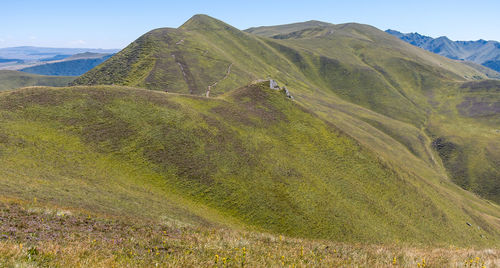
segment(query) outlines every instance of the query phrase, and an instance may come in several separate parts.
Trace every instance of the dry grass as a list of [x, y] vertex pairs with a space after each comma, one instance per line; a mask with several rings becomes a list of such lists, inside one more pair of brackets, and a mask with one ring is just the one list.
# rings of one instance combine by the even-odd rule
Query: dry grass
[[329, 241], [300, 239], [240, 230], [183, 225], [177, 222], [146, 222], [133, 219], [111, 219], [97, 215], [89, 215], [81, 211], [49, 209], [33, 204], [21, 204], [17, 202], [10, 201], [0, 204], [0, 267], [238, 267], [376, 267], [500, 267], [500, 249], [432, 248], [420, 248], [397, 245], [374, 245], [339, 243]]

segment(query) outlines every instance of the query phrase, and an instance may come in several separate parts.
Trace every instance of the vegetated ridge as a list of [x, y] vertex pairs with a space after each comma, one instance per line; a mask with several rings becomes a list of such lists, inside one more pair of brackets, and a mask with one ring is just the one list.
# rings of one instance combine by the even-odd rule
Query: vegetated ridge
[[76, 78], [73, 77], [68, 77], [60, 76], [56, 77], [52, 76], [47, 76], [30, 74], [22, 72], [6, 70], [0, 70], [0, 91], [5, 90], [9, 90], [18, 88], [22, 87], [35, 86], [66, 86]]

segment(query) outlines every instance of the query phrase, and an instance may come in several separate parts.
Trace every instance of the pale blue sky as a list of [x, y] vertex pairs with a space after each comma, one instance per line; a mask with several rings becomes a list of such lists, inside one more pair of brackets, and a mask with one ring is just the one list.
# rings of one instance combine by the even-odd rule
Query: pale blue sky
[[116, 48], [122, 48], [149, 30], [161, 27], [177, 27], [195, 14], [202, 13], [222, 20], [240, 29], [245, 29], [252, 26], [273, 25], [312, 20], [318, 20], [334, 23], [358, 22], [372, 25], [382, 30], [390, 28], [405, 32], [417, 32], [435, 37], [445, 35], [454, 40], [500, 40], [500, 0], [478, 0], [474, 1], [454, 0], [415, 0], [411, 1], [397, 0], [354, 0], [346, 1], [308, 0], [304, 1], [284, 0], [209, 1], [193, 0], [164, 1], [156, 0], [129, 1], [125, 0], [87, 0], [83, 1], [59, 0], [1, 0], [0, 5], [0, 47], [21, 46], [25, 45], [57, 47]]

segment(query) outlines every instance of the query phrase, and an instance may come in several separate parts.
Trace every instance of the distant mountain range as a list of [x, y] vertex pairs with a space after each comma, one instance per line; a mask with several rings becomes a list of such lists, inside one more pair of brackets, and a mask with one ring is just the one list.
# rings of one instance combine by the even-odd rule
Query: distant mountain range
[[115, 53], [119, 51], [119, 49], [104, 49], [82, 48], [50, 48], [42, 47], [23, 46], [19, 47], [0, 48], [0, 59], [15, 59], [27, 61], [48, 60], [46, 59], [55, 60], [61, 59], [65, 56], [69, 57], [69, 56], [81, 53], [89, 52], [94, 53], [103, 53], [110, 54]]
[[64, 76], [78, 76], [83, 74], [89, 70], [103, 62], [115, 53], [119, 51], [118, 49], [102, 49], [80, 48], [55, 48], [33, 47], [23, 47], [0, 48], [0, 70], [16, 70], [34, 74]]
[[468, 61], [483, 65], [496, 71], [500, 71], [500, 42], [494, 41], [479, 40], [475, 41], [453, 41], [444, 36], [438, 38], [434, 38], [416, 33], [402, 33], [398, 31], [388, 29], [386, 32], [401, 39], [413, 45], [452, 59]]
[[79, 76], [85, 73], [103, 62], [112, 56], [113, 54], [92, 53], [88, 52], [74, 55], [61, 60], [55, 61], [51, 61], [38, 65], [21, 69], [19, 71], [35, 74], [45, 75], [64, 76]]

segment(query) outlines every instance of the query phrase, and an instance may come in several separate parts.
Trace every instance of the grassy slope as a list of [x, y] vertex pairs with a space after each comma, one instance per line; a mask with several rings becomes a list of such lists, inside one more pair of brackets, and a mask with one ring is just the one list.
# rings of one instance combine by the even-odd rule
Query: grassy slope
[[[375, 89], [376, 95], [368, 99], [374, 103], [361, 103], [362, 105], [391, 117], [401, 116], [402, 120], [411, 119], [411, 123], [418, 128], [426, 128], [426, 133], [410, 132], [394, 125], [389, 120], [377, 121], [363, 119], [372, 125], [390, 135], [403, 144], [413, 153], [423, 159], [434, 156], [424, 153], [430, 149], [424, 145], [430, 143], [426, 139], [426, 134], [434, 141], [452, 139], [453, 154], [458, 155], [449, 157], [446, 152], [440, 151], [439, 153], [453, 181], [465, 188], [471, 190], [499, 203], [500, 201], [500, 183], [497, 179], [500, 175], [497, 165], [499, 157], [498, 153], [498, 129], [500, 125], [498, 120], [500, 92], [498, 90], [498, 82], [493, 81], [477, 82], [462, 84], [461, 79], [450, 79], [449, 75], [438, 69], [424, 69], [422, 65], [406, 61], [403, 65], [401, 60], [394, 60], [397, 50], [386, 48], [386, 56], [380, 47], [387, 43], [369, 29], [365, 29], [361, 32], [374, 41], [376, 49], [370, 45], [358, 46], [363, 61], [385, 76], [393, 88], [398, 89], [412, 104], [391, 102], [396, 103], [395, 107], [403, 107], [413, 115], [409, 116], [396, 110], [379, 109], [388, 99], [387, 95], [380, 95], [383, 89]], [[291, 41], [305, 49], [309, 49], [314, 46], [322, 49], [328, 45], [342, 48], [342, 39], [332, 37], [332, 40], [322, 40], [306, 38]], [[366, 91], [362, 91], [358, 94], [350, 89], [349, 94], [357, 94], [349, 98], [353, 103], [366, 97]], [[424, 59], [427, 55], [416, 50], [418, 56]], [[338, 84], [342, 79], [335, 78], [332, 82]], [[341, 48], [337, 51], [346, 51]], [[474, 85], [472, 90], [469, 85]]]
[[56, 77], [37, 75], [14, 71], [0, 70], [0, 91], [4, 90], [8, 90], [22, 87], [33, 86], [65, 86], [75, 79], [72, 77]]
[[500, 170], [499, 166], [500, 154], [500, 81], [491, 81], [473, 82], [457, 85], [450, 85], [447, 89], [436, 93], [432, 98], [436, 106], [435, 111], [430, 118], [428, 129], [435, 137], [434, 147], [436, 147], [453, 180], [459, 185], [472, 191], [477, 192], [494, 201], [500, 202]]
[[[436, 183], [422, 180], [412, 174], [395, 171], [351, 138], [279, 92], [267, 89], [264, 83], [236, 90], [217, 99], [210, 99], [119, 87], [29, 88], [0, 94], [0, 183], [3, 195], [29, 200], [90, 210], [99, 213], [155, 220], [165, 219], [198, 225], [224, 225], [243, 226], [296, 236], [334, 239], [341, 241], [356, 241], [388, 243], [395, 241], [420, 244], [493, 245], [500, 239], [498, 228], [499, 211], [497, 206], [491, 205], [446, 182]], [[466, 222], [471, 223], [475, 228], [467, 227]]]
[[[435, 101], [445, 101], [432, 96], [455, 94], [449, 87], [460, 88], [460, 83], [487, 77], [473, 67], [435, 55], [410, 45], [370, 26], [355, 24], [332, 25], [313, 22], [272, 27], [260, 27], [251, 31], [268, 36], [279, 34], [281, 39], [272, 39], [244, 33], [222, 22], [199, 14], [177, 29], [159, 29], [146, 34], [107, 62], [74, 81], [78, 84], [116, 84], [140, 86], [152, 89], [203, 95], [210, 84], [220, 81], [211, 91], [211, 96], [215, 96], [259, 78], [272, 77], [287, 85], [297, 100], [356, 139], [365, 146], [374, 151], [386, 161], [406, 172], [418, 174], [422, 179], [437, 182], [448, 176], [439, 157], [431, 145], [434, 140], [445, 134], [444, 125], [431, 120], [443, 115], [445, 120], [453, 120], [435, 109]], [[499, 185], [496, 171], [490, 169], [488, 188], [469, 187], [478, 193], [496, 201], [500, 198], [497, 194], [491, 194]], [[470, 173], [484, 173], [482, 160], [470, 166]], [[484, 153], [482, 159], [490, 162], [495, 160], [495, 154]], [[484, 125], [490, 132], [499, 127], [493, 123]], [[230, 75], [222, 81], [229, 65], [233, 66]], [[477, 138], [470, 135], [469, 145]], [[466, 180], [474, 181], [473, 176], [467, 176]], [[482, 150], [477, 146], [472, 151]], [[183, 66], [185, 77], [179, 65]], [[445, 162], [449, 170], [453, 168]]]

